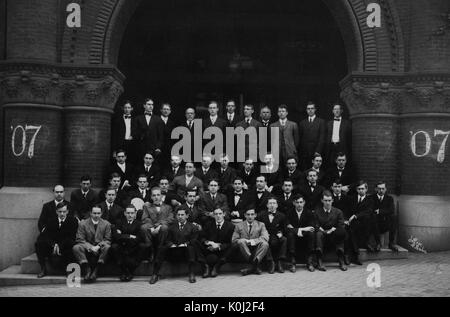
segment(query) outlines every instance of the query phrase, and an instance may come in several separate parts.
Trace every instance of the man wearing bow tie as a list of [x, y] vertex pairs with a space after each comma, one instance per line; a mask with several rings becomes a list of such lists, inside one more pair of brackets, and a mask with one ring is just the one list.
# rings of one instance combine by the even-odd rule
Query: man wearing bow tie
[[127, 100], [124, 104], [122, 109], [123, 113], [118, 116], [113, 120], [112, 129], [112, 148], [115, 154], [118, 149], [124, 149], [129, 155], [129, 159], [130, 163], [135, 164], [138, 162], [136, 143], [132, 136], [132, 132], [134, 128], [135, 121], [132, 117], [133, 108], [131, 102]]
[[116, 162], [111, 165], [108, 171], [107, 175], [111, 175], [112, 173], [116, 173], [120, 175], [121, 179], [120, 187], [119, 188], [126, 191], [130, 189], [131, 185], [133, 182], [135, 169], [134, 166], [127, 161], [127, 153], [122, 149], [118, 149], [116, 153]]
[[202, 228], [210, 219], [208, 215], [207, 216], [200, 202], [197, 199], [197, 190], [188, 190], [184, 198], [186, 202], [179, 207], [186, 210], [188, 216], [187, 220], [195, 225], [200, 231]]
[[307, 183], [300, 188], [300, 192], [306, 200], [306, 208], [310, 210], [314, 210], [318, 206], [320, 205], [321, 199], [322, 194], [325, 188], [318, 184], [318, 175], [317, 171], [313, 169], [309, 169], [306, 173]]
[[244, 218], [245, 211], [250, 208], [251, 203], [249, 198], [248, 191], [244, 190], [243, 186], [244, 182], [243, 182], [242, 178], [238, 177], [234, 179], [232, 189], [229, 190], [227, 195], [228, 203], [230, 210], [231, 222], [236, 223], [241, 222]]
[[249, 191], [250, 206], [255, 210], [257, 214], [266, 209], [267, 201], [267, 200], [271, 195], [271, 194], [267, 189], [267, 184], [265, 175], [261, 175], [256, 178], [256, 187], [253, 189]]
[[376, 215], [375, 230], [374, 234], [376, 243], [376, 251], [381, 250], [380, 234], [387, 232], [389, 232], [389, 248], [395, 252], [398, 252], [398, 249], [394, 242], [396, 231], [395, 210], [395, 206], [394, 201], [392, 196], [387, 194], [387, 189], [386, 182], [380, 180], [376, 187], [376, 194], [372, 196], [374, 203], [374, 211]]
[[78, 219], [85, 219], [89, 217], [89, 213], [92, 208], [98, 201], [98, 196], [96, 192], [91, 189], [92, 183], [92, 178], [88, 175], [83, 175], [80, 180], [80, 188], [73, 190], [71, 194], [70, 205], [70, 209]]
[[342, 117], [343, 111], [343, 106], [339, 104], [335, 104], [332, 111], [334, 116], [333, 120], [329, 121], [327, 124], [326, 151], [327, 155], [326, 156], [327, 162], [330, 166], [336, 160], [337, 154], [341, 152], [346, 154], [349, 158], [352, 150], [350, 149], [351, 143], [351, 123], [347, 120]]

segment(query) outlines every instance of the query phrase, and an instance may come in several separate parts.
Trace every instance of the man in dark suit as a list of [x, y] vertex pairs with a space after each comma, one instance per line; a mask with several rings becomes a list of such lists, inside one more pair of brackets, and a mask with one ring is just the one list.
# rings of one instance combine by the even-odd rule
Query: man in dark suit
[[326, 125], [324, 120], [316, 116], [316, 108], [315, 103], [309, 102], [306, 108], [306, 110], [308, 117], [300, 122], [299, 126], [299, 130], [300, 146], [299, 152], [302, 156], [301, 160], [303, 164], [308, 164], [303, 166], [303, 170], [311, 167], [310, 163], [314, 154], [317, 153], [324, 155], [324, 151], [326, 132]]
[[214, 217], [213, 211], [217, 209], [221, 209], [224, 213], [227, 220], [229, 220], [230, 216], [228, 204], [226, 195], [219, 193], [219, 184], [217, 179], [211, 179], [208, 184], [208, 193], [203, 193], [205, 194], [200, 195], [200, 205], [205, 215], [209, 218], [208, 221], [212, 221]]
[[176, 127], [175, 122], [170, 118], [171, 110], [171, 105], [166, 102], [162, 103], [160, 110], [161, 114], [160, 117], [164, 124], [163, 143], [162, 151], [160, 156], [159, 165], [164, 168], [170, 167], [170, 163], [169, 165], [171, 154], [171, 150], [174, 143], [171, 137], [172, 130]]
[[91, 177], [88, 175], [83, 175], [80, 180], [80, 188], [73, 190], [71, 194], [70, 205], [70, 209], [73, 213], [78, 219], [85, 219], [89, 217], [90, 211], [94, 205], [98, 202], [98, 196], [96, 192], [91, 189], [92, 181]]
[[[195, 157], [194, 159], [195, 144], [202, 141], [195, 139], [195, 127], [203, 121], [200, 119], [195, 119], [196, 113], [195, 109], [193, 108], [189, 108], [185, 110], [185, 114], [186, 120], [181, 123], [181, 127], [186, 127], [189, 131], [191, 148], [190, 149], [190, 157], [186, 160], [187, 153], [183, 151], [184, 160], [190, 161], [194, 161]], [[199, 128], [200, 132], [202, 132], [201, 128], [200, 130]]]
[[251, 159], [247, 159], [244, 163], [242, 168], [238, 171], [237, 176], [241, 178], [243, 178], [242, 179], [244, 183], [244, 189], [249, 190], [253, 189], [255, 187], [257, 174], [258, 175], [259, 174], [254, 165], [254, 161]]
[[161, 196], [162, 202], [174, 208], [180, 205], [184, 202], [183, 197], [180, 197], [175, 193], [169, 190], [170, 184], [169, 180], [166, 176], [162, 176], [159, 182], [159, 186], [161, 190]]
[[137, 182], [136, 181], [137, 185], [138, 188], [129, 192], [127, 201], [126, 206], [129, 205], [134, 198], [140, 198], [145, 204], [145, 202], [149, 202], [151, 199], [151, 194], [150, 190], [148, 186], [148, 179], [145, 173], [140, 175], [138, 175]]
[[135, 269], [137, 268], [142, 260], [145, 250], [144, 237], [141, 230], [141, 222], [136, 219], [137, 213], [135, 208], [133, 205], [129, 205], [125, 211], [125, 217], [120, 220], [112, 231], [112, 236], [113, 242], [111, 247], [111, 251], [121, 272], [120, 275], [120, 280], [124, 282], [128, 282], [132, 280]]
[[294, 208], [293, 203], [294, 196], [295, 196], [293, 192], [293, 184], [292, 180], [288, 178], [283, 181], [282, 189], [282, 193], [278, 196], [278, 210], [284, 214], [286, 216], [289, 210]]
[[110, 175], [109, 182], [109, 186], [105, 189], [101, 190], [98, 197], [99, 197], [99, 201], [105, 201], [106, 199], [106, 193], [109, 188], [111, 188], [115, 189], [116, 193], [115, 203], [122, 207], [125, 205], [127, 197], [127, 193], [122, 189], [120, 188], [121, 180], [121, 176], [117, 173], [113, 173]]
[[322, 193], [322, 207], [318, 207], [315, 211], [316, 229], [316, 251], [318, 266], [318, 270], [323, 271], [327, 271], [322, 262], [323, 250], [327, 244], [333, 245], [338, 256], [339, 268], [343, 271], [347, 271], [347, 267], [344, 260], [344, 242], [346, 235], [344, 225], [344, 217], [342, 211], [336, 208], [332, 207], [333, 199], [333, 195], [327, 190]]
[[129, 159], [130, 163], [135, 164], [138, 160], [136, 143], [132, 136], [132, 132], [134, 128], [134, 121], [132, 115], [133, 108], [130, 101], [126, 101], [122, 107], [123, 113], [113, 119], [112, 128], [112, 145], [113, 153], [118, 154], [115, 152], [119, 149], [124, 149], [129, 155]]
[[236, 124], [241, 121], [241, 120], [237, 113], [236, 112], [236, 104], [234, 100], [231, 99], [227, 101], [226, 107], [227, 111], [226, 116], [226, 126], [229, 127], [236, 127]]
[[175, 177], [184, 175], [185, 171], [184, 172], [184, 168], [181, 167], [182, 159], [178, 156], [175, 155], [171, 157], [171, 161], [170, 162], [171, 166], [164, 172], [164, 176], [170, 181], [168, 182], [172, 182]]
[[39, 264], [40, 264], [41, 270], [37, 277], [41, 278], [47, 275], [45, 261], [47, 257], [55, 256], [61, 259], [61, 263], [64, 268], [71, 262], [73, 257], [72, 248], [75, 243], [75, 238], [78, 226], [78, 221], [72, 216], [68, 215], [68, 205], [63, 201], [56, 206], [56, 218], [49, 218], [44, 225], [45, 229], [39, 235], [35, 245], [35, 248]]
[[321, 155], [317, 153], [313, 155], [312, 164], [311, 170], [312, 169], [317, 171], [318, 178], [317, 181], [319, 185], [324, 186], [326, 186], [325, 181], [326, 171], [322, 168], [323, 166], [323, 160], [322, 155]]
[[171, 190], [181, 197], [184, 197], [187, 190], [191, 189], [193, 190], [197, 190], [198, 194], [202, 194], [204, 191], [204, 185], [201, 179], [200, 179], [194, 175], [195, 171], [194, 163], [188, 161], [185, 165], [185, 172], [183, 175], [175, 177], [171, 183], [170, 190]]
[[251, 208], [251, 203], [250, 198], [248, 192], [243, 189], [243, 180], [238, 177], [233, 180], [233, 189], [228, 191], [227, 198], [228, 204], [230, 211], [230, 215], [232, 223], [237, 223], [242, 221], [244, 219], [244, 215], [246, 210]]
[[[64, 202], [65, 204], [69, 205], [68, 201], [64, 200], [65, 191], [63, 185], [56, 185], [53, 190], [54, 196], [54, 200], [48, 202], [43, 205], [41, 213], [38, 220], [38, 228], [40, 233], [42, 233], [46, 225], [49, 221], [57, 219], [56, 206], [60, 203]], [[69, 214], [73, 216], [73, 214], [69, 208]]]
[[102, 213], [102, 218], [108, 221], [113, 226], [120, 222], [124, 215], [124, 210], [121, 206], [116, 203], [117, 195], [116, 188], [111, 187], [106, 190], [105, 196], [106, 196], [105, 200], [98, 204], [97, 206], [101, 209]]
[[381, 249], [380, 234], [387, 232], [389, 232], [389, 248], [395, 252], [398, 252], [398, 249], [394, 242], [396, 230], [395, 219], [395, 206], [393, 197], [387, 194], [387, 187], [385, 181], [379, 181], [376, 187], [376, 194], [372, 197], [374, 204], [374, 211], [376, 215], [375, 228], [375, 240], [377, 244], [375, 250], [378, 251]]
[[336, 162], [335, 161], [338, 153], [344, 153], [350, 157], [351, 153], [350, 147], [351, 145], [351, 124], [349, 121], [342, 118], [343, 106], [339, 104], [335, 104], [333, 107], [333, 113], [334, 119], [327, 123], [326, 151], [327, 155], [326, 157], [328, 163]]
[[282, 171], [282, 178], [283, 180], [290, 179], [292, 182], [293, 186], [293, 190], [294, 192], [298, 192], [300, 186], [304, 184], [305, 184], [305, 176], [298, 166], [298, 158], [296, 157], [289, 157], [286, 161], [286, 167], [287, 168]]
[[245, 130], [255, 137], [248, 136], [250, 137], [245, 136], [245, 140], [242, 140], [243, 144], [237, 144], [238, 152], [238, 159], [240, 162], [239, 158], [249, 158], [256, 161], [258, 153], [258, 134], [261, 123], [253, 118], [252, 116], [254, 112], [254, 106], [249, 104], [244, 106], [244, 119], [236, 124], [236, 128], [242, 127]]
[[215, 221], [208, 222], [200, 233], [200, 243], [198, 244], [199, 252], [199, 256], [198, 261], [204, 264], [203, 278], [209, 277], [217, 277], [221, 266], [227, 261], [231, 250], [231, 241], [234, 230], [234, 225], [230, 222], [224, 219], [225, 213], [219, 208], [214, 211], [214, 217]]
[[272, 119], [272, 114], [271, 109], [267, 106], [263, 106], [260, 110], [260, 116], [259, 116], [261, 124], [261, 128], [260, 131], [265, 131], [267, 136], [267, 151], [270, 152], [272, 151], [271, 135], [271, 125], [276, 121]]
[[307, 178], [307, 183], [300, 188], [300, 192], [306, 201], [306, 208], [310, 210], [315, 210], [318, 205], [319, 207], [321, 200], [322, 194], [324, 190], [324, 187], [320, 186], [317, 181], [318, 179], [318, 172], [312, 169], [310, 169], [306, 172]]
[[296, 263], [297, 249], [299, 249], [306, 254], [306, 267], [312, 273], [315, 269], [313, 265], [313, 256], [315, 240], [315, 217], [313, 212], [305, 208], [306, 201], [301, 194], [296, 194], [293, 199], [293, 204], [294, 208], [289, 209], [287, 213], [287, 228], [288, 232], [287, 234], [288, 250], [291, 261], [290, 271], [294, 273], [296, 270]]
[[211, 167], [212, 163], [212, 157], [209, 155], [204, 155], [202, 158], [202, 164], [201, 168], [196, 169], [194, 175], [203, 182], [204, 187], [204, 191], [207, 191], [209, 182], [212, 179], [218, 179], [219, 175], [217, 171]]
[[139, 116], [135, 118], [133, 137], [139, 144], [141, 156], [141, 158], [146, 151], [153, 151], [157, 157], [161, 153], [164, 140], [164, 133], [165, 127], [164, 123], [160, 117], [153, 114], [154, 103], [152, 99], [146, 99], [144, 103], [144, 114]]
[[194, 269], [194, 265], [196, 261], [196, 251], [198, 247], [198, 231], [196, 226], [187, 221], [187, 214], [185, 210], [181, 208], [178, 208], [177, 213], [177, 221], [170, 225], [166, 241], [159, 249], [153, 265], [153, 274], [149, 282], [150, 284], [154, 284], [158, 281], [160, 269], [164, 260], [168, 259], [179, 261], [188, 261], [189, 279], [190, 284], [196, 282]]
[[80, 222], [78, 228], [76, 239], [76, 243], [73, 247], [73, 252], [77, 261], [81, 266], [84, 273], [84, 280], [87, 282], [95, 282], [96, 280], [99, 268], [104, 265], [111, 245], [111, 224], [107, 221], [101, 218], [102, 212], [99, 207], [93, 207], [91, 213], [91, 217]]
[[355, 171], [351, 167], [347, 165], [347, 156], [343, 153], [337, 153], [336, 164], [333, 168], [331, 168], [326, 172], [325, 181], [325, 187], [330, 188], [332, 184], [332, 181], [338, 178], [342, 180], [342, 190], [344, 194], [348, 194], [353, 192], [357, 181], [357, 176]]
[[261, 167], [261, 175], [265, 176], [267, 184], [267, 190], [275, 195], [281, 193], [281, 187], [282, 175], [281, 166], [276, 160], [273, 154], [267, 153], [264, 157], [264, 161], [265, 165]]
[[187, 190], [185, 197], [185, 203], [178, 207], [186, 210], [188, 216], [187, 220], [197, 226], [200, 231], [206, 224], [210, 219], [210, 218], [205, 212], [201, 203], [197, 198], [197, 190]]
[[257, 220], [264, 223], [269, 235], [269, 249], [267, 257], [269, 263], [269, 267], [268, 271], [272, 275], [275, 271], [275, 262], [277, 272], [284, 273], [283, 261], [286, 261], [287, 245], [287, 225], [286, 216], [277, 210], [278, 206], [277, 199], [272, 196], [267, 201], [267, 210], [263, 211], [257, 216]]
[[127, 155], [125, 151], [119, 148], [116, 153], [116, 162], [109, 167], [108, 172], [108, 176], [116, 172], [121, 178], [120, 189], [123, 190], [128, 190], [132, 186], [134, 175], [135, 169], [133, 165], [127, 163]]
[[287, 105], [280, 105], [278, 108], [278, 114], [279, 120], [269, 126], [279, 130], [279, 146], [280, 162], [284, 162], [290, 157], [294, 156], [298, 156], [297, 150], [299, 143], [299, 132], [297, 123], [294, 122], [287, 119], [288, 114]]
[[145, 163], [137, 165], [134, 172], [134, 180], [138, 181], [137, 180], [138, 176], [142, 175], [142, 174], [146, 175], [149, 186], [149, 188], [152, 188], [158, 185], [160, 177], [161, 171], [160, 166], [159, 166], [153, 162], [155, 162], [155, 158], [153, 153], [149, 152], [146, 152], [143, 159]]
[[229, 166], [229, 162], [230, 162], [228, 155], [224, 154], [221, 158], [220, 165], [221, 165], [219, 171], [219, 180], [220, 192], [225, 194], [229, 192], [232, 188], [233, 182], [237, 175], [236, 176], [237, 173], [235, 169]]
[[251, 204], [248, 206], [255, 210], [257, 214], [266, 209], [267, 201], [267, 199], [271, 196], [270, 192], [266, 190], [267, 186], [266, 180], [265, 176], [261, 175], [256, 178], [256, 187], [248, 192], [248, 196]]
[[203, 126], [203, 130], [205, 130], [210, 127], [214, 127], [218, 128], [222, 131], [225, 131], [227, 124], [226, 120], [223, 119], [218, 116], [219, 106], [218, 108], [218, 103], [215, 101], [211, 101], [208, 106], [208, 108], [209, 116], [205, 119], [203, 119], [202, 126]]

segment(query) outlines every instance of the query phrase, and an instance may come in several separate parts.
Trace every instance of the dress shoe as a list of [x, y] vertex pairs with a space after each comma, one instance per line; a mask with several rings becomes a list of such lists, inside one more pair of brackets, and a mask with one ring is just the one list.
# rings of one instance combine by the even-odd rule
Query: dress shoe
[[317, 268], [320, 272], [321, 271], [325, 272], [326, 270], [325, 266], [323, 265], [321, 256], [318, 256], [317, 259]]
[[372, 253], [376, 252], [375, 251], [373, 247], [369, 244], [367, 244], [365, 248], [366, 248], [367, 252]]
[[249, 268], [244, 268], [246, 269], [243, 269], [240, 271], [243, 277], [244, 276], [251, 274], [254, 270]]
[[315, 266], [314, 268], [313, 264], [307, 264], [307, 270], [311, 272], [314, 272], [315, 270]]
[[296, 264], [295, 263], [291, 263], [290, 269], [289, 267], [290, 272], [295, 273], [296, 271]]
[[130, 275], [126, 276], [126, 281], [128, 282], [132, 281], [134, 277], [133, 274], [128, 274]]
[[37, 276], [37, 278], [42, 278], [47, 275], [47, 272], [45, 267], [42, 267], [40, 272]]
[[89, 265], [87, 265], [85, 272], [84, 281], [89, 283], [90, 281], [91, 283], [91, 273], [92, 273], [91, 269]]
[[381, 244], [379, 243], [377, 243], [376, 247], [374, 249], [375, 252], [380, 252], [381, 250]]
[[277, 261], [277, 272], [282, 273], [284, 273], [285, 272], [282, 261]]
[[262, 271], [258, 265], [253, 271], [253, 273], [257, 275], [261, 275], [262, 273]]
[[120, 281], [125, 282], [127, 281], [127, 276], [124, 274], [123, 273], [120, 277]]
[[344, 257], [344, 261], [345, 265], [349, 265], [351, 264], [350, 257], [348, 254], [345, 254]]
[[394, 252], [399, 252], [399, 250], [397, 246], [391, 243], [389, 245], [389, 249], [390, 249]]
[[360, 260], [358, 255], [356, 255], [351, 262], [354, 264], [361, 266], [363, 265], [361, 261]]
[[275, 270], [275, 265], [274, 261], [269, 261], [268, 268], [268, 273], [270, 274], [274, 274]]
[[196, 280], [195, 275], [192, 271], [189, 275], [189, 282], [192, 283], [196, 283]]
[[214, 278], [218, 276], [219, 266], [217, 263], [216, 265], [214, 265], [210, 273], [210, 275], [213, 279]]
[[89, 278], [91, 282], [95, 282], [97, 278], [98, 270], [98, 266], [96, 266], [90, 275], [90, 278]]
[[204, 264], [203, 271], [203, 273], [202, 278], [206, 278], [210, 276], [210, 268], [208, 264]]
[[341, 270], [342, 271], [347, 271], [347, 267], [344, 260], [344, 257], [341, 253], [338, 257], [339, 267]]
[[154, 273], [151, 277], [150, 282], [149, 280], [149, 284], [155, 284], [159, 279], [159, 275], [155, 274]]

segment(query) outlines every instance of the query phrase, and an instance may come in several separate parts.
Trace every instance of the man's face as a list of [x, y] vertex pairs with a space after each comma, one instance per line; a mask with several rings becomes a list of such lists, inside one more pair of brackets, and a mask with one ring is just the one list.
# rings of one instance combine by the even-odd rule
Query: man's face
[[167, 192], [169, 188], [169, 181], [166, 179], [161, 179], [159, 183], [159, 187], [160, 187], [162, 192], [167, 193]]
[[209, 105], [208, 110], [210, 114], [210, 116], [216, 116], [218, 112], [218, 105], [216, 103], [212, 103], [210, 104]]
[[289, 171], [294, 171], [297, 167], [297, 163], [295, 159], [289, 159], [286, 164], [287, 167]]
[[153, 112], [154, 104], [152, 100], [147, 101], [144, 105], [144, 108], [145, 112]]
[[171, 164], [173, 168], [175, 168], [179, 167], [181, 163], [181, 159], [177, 156], [172, 156], [171, 160]]
[[253, 210], [247, 210], [245, 213], [245, 217], [248, 222], [251, 223], [255, 220], [256, 216], [256, 214], [255, 210], [251, 209]]
[[245, 160], [244, 167], [246, 171], [251, 171], [253, 168], [253, 162], [252, 162], [248, 160], [246, 162]]
[[186, 196], [186, 200], [189, 204], [193, 205], [195, 203], [196, 199], [196, 192], [187, 192]]
[[110, 180], [110, 185], [115, 188], [118, 189], [120, 185], [121, 181], [121, 178], [119, 177], [115, 177]]
[[321, 168], [323, 160], [322, 157], [316, 157], [312, 160], [313, 166], [314, 168], [319, 169]]
[[378, 195], [383, 196], [386, 194], [387, 190], [387, 188], [385, 184], [379, 184], [378, 186], [377, 184], [376, 190]]
[[252, 107], [246, 106], [244, 108], [244, 116], [248, 118], [251, 117], [252, 117], [254, 111]]
[[91, 218], [95, 221], [96, 221], [100, 220], [102, 213], [101, 209], [98, 207], [93, 207], [91, 213]]
[[299, 199], [293, 201], [294, 207], [295, 205], [296, 210], [303, 210], [303, 209], [305, 205], [305, 200], [303, 198], [299, 198]]
[[339, 196], [337, 195], [341, 195], [342, 191], [342, 184], [339, 184], [333, 183], [332, 188], [332, 192], [333, 190], [334, 195]]
[[229, 158], [227, 157], [222, 157], [221, 160], [221, 166], [224, 170], [225, 169], [228, 167], [229, 163]]
[[171, 113], [171, 107], [168, 105], [163, 105], [161, 109], [161, 112], [164, 117], [168, 117]]
[[195, 112], [194, 109], [187, 109], [185, 113], [186, 119], [186, 120], [190, 121], [194, 120], [195, 116]]
[[123, 107], [123, 113], [126, 115], [131, 115], [131, 113], [133, 109], [130, 103], [126, 103]]
[[312, 117], [313, 116], [315, 115], [316, 109], [315, 105], [307, 105], [306, 111], [307, 111], [308, 116]]
[[277, 199], [269, 199], [267, 203], [267, 207], [269, 212], [273, 212], [277, 210], [278, 204], [276, 200]]
[[333, 114], [335, 118], [340, 118], [342, 114], [343, 110], [342, 112], [342, 107], [339, 105], [335, 105], [333, 108]]
[[271, 110], [268, 108], [262, 108], [260, 112], [260, 116], [262, 120], [267, 121], [271, 119]]
[[208, 188], [211, 194], [216, 194], [218, 192], [219, 186], [217, 182], [213, 181], [212, 180], [209, 184]]
[[191, 176], [194, 172], [195, 169], [193, 164], [191, 163], [186, 163], [185, 168], [185, 173], [189, 176]]
[[317, 181], [318, 177], [316, 172], [314, 171], [310, 171], [307, 176], [307, 179], [310, 183], [315, 184]]
[[57, 213], [59, 219], [65, 219], [67, 217], [68, 213], [68, 211], [67, 206], [64, 206], [64, 207], [57, 209], [56, 213]]
[[83, 192], [84, 192], [88, 191], [91, 187], [91, 181], [89, 180], [85, 180], [87, 181], [82, 181], [80, 184], [80, 186]]
[[323, 196], [322, 201], [324, 208], [328, 210], [332, 207], [333, 199], [331, 196]]
[[283, 184], [282, 188], [283, 192], [288, 194], [292, 192], [293, 188], [293, 186], [292, 182], [285, 181]]
[[235, 180], [233, 184], [233, 187], [236, 192], [241, 192], [242, 188], [243, 188], [243, 184], [241, 180]]
[[357, 191], [358, 195], [362, 197], [365, 196], [367, 192], [367, 188], [365, 184], [361, 185], [357, 187]]
[[144, 157], [144, 162], [146, 166], [149, 166], [153, 164], [154, 160], [153, 156], [150, 154], [146, 154]]
[[185, 210], [178, 210], [177, 214], [177, 218], [178, 222], [183, 223], [185, 223], [187, 218], [187, 215]]
[[278, 110], [278, 114], [279, 118], [283, 120], [287, 118], [288, 113], [286, 109], [282, 108], [281, 108], [279, 109]]
[[116, 197], [116, 191], [114, 190], [108, 190], [106, 193], [106, 198], [107, 202], [111, 204], [112, 203], [115, 201]]
[[227, 108], [227, 112], [231, 114], [235, 112], [236, 107], [234, 102], [228, 102], [226, 108]]
[[135, 209], [133, 208], [127, 208], [124, 213], [125, 213], [125, 218], [126, 216], [127, 221], [134, 221], [136, 218], [137, 213]]
[[221, 209], [218, 209], [214, 210], [214, 217], [216, 221], [216, 222], [220, 223], [224, 221], [224, 214], [222, 210]]
[[122, 164], [126, 162], [126, 156], [124, 152], [118, 152], [116, 155], [116, 159], [117, 163]]
[[336, 159], [336, 163], [339, 168], [345, 168], [346, 164], [346, 156], [338, 156]]
[[64, 191], [64, 187], [60, 186], [56, 186], [54, 189], [54, 196], [56, 201], [62, 201], [64, 198], [65, 193]]
[[208, 169], [210, 166], [212, 162], [212, 161], [211, 157], [205, 156], [207, 157], [203, 157], [202, 160], [202, 166], [206, 169]]
[[137, 183], [137, 184], [139, 188], [139, 189], [143, 190], [147, 189], [148, 185], [148, 182], [146, 177], [139, 177]]
[[151, 196], [153, 203], [157, 204], [161, 203], [161, 192], [162, 191], [154, 189], [156, 190], [153, 190]]
[[258, 177], [256, 180], [256, 185], [257, 189], [261, 189], [259, 190], [265, 189], [266, 185], [266, 182], [264, 177]]

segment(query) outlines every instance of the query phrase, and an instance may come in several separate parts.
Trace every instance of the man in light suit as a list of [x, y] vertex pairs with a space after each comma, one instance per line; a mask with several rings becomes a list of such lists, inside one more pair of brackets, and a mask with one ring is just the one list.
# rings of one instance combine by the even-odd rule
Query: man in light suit
[[339, 104], [335, 104], [333, 107], [333, 114], [334, 118], [327, 123], [326, 154], [327, 163], [331, 166], [336, 159], [337, 158], [337, 154], [341, 152], [346, 154], [349, 158], [351, 154], [351, 148], [350, 150], [351, 142], [351, 124], [349, 121], [342, 118], [343, 106]]
[[175, 177], [171, 183], [170, 190], [175, 191], [178, 196], [183, 197], [185, 196], [187, 190], [197, 190], [199, 194], [203, 194], [203, 182], [199, 178], [194, 175], [195, 170], [194, 163], [188, 161], [185, 165], [185, 174], [180, 176]]
[[294, 122], [287, 119], [288, 114], [287, 105], [280, 105], [278, 108], [278, 114], [279, 120], [276, 122], [270, 125], [270, 127], [279, 128], [279, 142], [280, 148], [279, 155], [280, 153], [279, 162], [280, 167], [282, 163], [286, 162], [288, 157], [297, 157], [297, 150], [299, 143], [299, 132], [297, 123]]
[[230, 216], [228, 204], [226, 195], [222, 194], [218, 192], [219, 188], [218, 180], [214, 179], [209, 181], [208, 188], [210, 192], [200, 195], [200, 204], [205, 214], [208, 218], [208, 221], [212, 221], [214, 217], [213, 211], [217, 209], [221, 209], [224, 213], [227, 220], [229, 220]]
[[247, 262], [252, 263], [252, 267], [241, 270], [242, 275], [255, 274], [260, 275], [262, 272], [259, 266], [269, 250], [269, 235], [264, 223], [255, 220], [256, 216], [256, 213], [254, 209], [248, 209], [245, 214], [246, 221], [241, 222], [236, 224], [232, 238], [233, 248], [237, 249]]
[[80, 180], [80, 188], [73, 190], [71, 194], [70, 205], [70, 209], [79, 220], [88, 218], [91, 208], [96, 204], [98, 200], [98, 196], [96, 192], [91, 189], [92, 182], [92, 178], [88, 175], [83, 175]]
[[308, 116], [306, 119], [301, 121], [299, 125], [299, 132], [300, 146], [299, 151], [301, 156], [301, 160], [302, 164], [305, 164], [302, 169], [305, 170], [311, 167], [310, 163], [314, 154], [318, 153], [323, 155], [325, 145], [326, 129], [326, 125], [324, 120], [316, 116], [316, 108], [315, 103], [309, 102], [306, 108]]
[[92, 209], [90, 218], [81, 221], [78, 227], [76, 239], [76, 245], [74, 245], [73, 250], [75, 257], [85, 273], [84, 278], [85, 282], [95, 282], [100, 267], [104, 265], [106, 259], [111, 245], [111, 224], [107, 221], [101, 218], [102, 212], [99, 207], [93, 207]]

